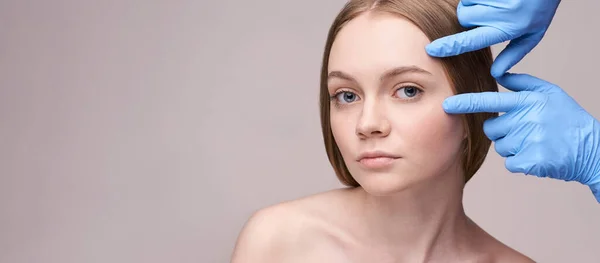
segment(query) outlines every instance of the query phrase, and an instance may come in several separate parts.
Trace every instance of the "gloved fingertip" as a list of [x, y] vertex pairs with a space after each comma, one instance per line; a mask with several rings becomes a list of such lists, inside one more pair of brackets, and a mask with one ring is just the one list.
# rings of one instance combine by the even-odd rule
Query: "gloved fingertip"
[[457, 109], [456, 110], [456, 105], [455, 101], [453, 97], [448, 97], [450, 98], [447, 98], [443, 101], [442, 106], [445, 112], [450, 114], [455, 113], [456, 113]]
[[437, 42], [433, 42], [429, 44], [425, 47], [426, 51], [430, 56], [438, 57], [443, 56], [442, 49], [441, 44], [440, 46]]
[[495, 78], [497, 82], [497, 83], [504, 87], [508, 89], [510, 89], [514, 88], [514, 84], [512, 84], [509, 73], [505, 73], [493, 78]]
[[497, 58], [496, 60], [492, 65], [490, 71], [491, 75], [496, 79], [502, 77], [507, 74], [510, 69], [512, 66], [505, 63], [501, 63], [504, 61], [499, 61]]
[[449, 103], [447, 99], [445, 99], [442, 104], [442, 106], [444, 110], [444, 111], [448, 112], [448, 111], [450, 107]]
[[501, 77], [505, 74], [506, 71], [502, 69], [492, 67], [491, 71], [490, 72], [492, 76], [493, 77], [497, 79]]
[[445, 57], [454, 56], [458, 54], [460, 50], [456, 50], [456, 44], [452, 38], [448, 37], [442, 37], [444, 38], [437, 39], [430, 43], [426, 46], [426, 50], [429, 55], [436, 57]]

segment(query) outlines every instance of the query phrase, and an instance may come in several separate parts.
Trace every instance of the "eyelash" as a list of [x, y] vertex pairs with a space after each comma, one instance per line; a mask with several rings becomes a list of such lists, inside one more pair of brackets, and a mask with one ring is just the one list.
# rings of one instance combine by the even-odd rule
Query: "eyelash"
[[[350, 90], [346, 89], [341, 89], [334, 93], [334, 94], [330, 95], [330, 101], [334, 101], [335, 105], [335, 106], [340, 107], [345, 106], [346, 104], [350, 104], [353, 102], [347, 103], [340, 103], [336, 100], [339, 95], [345, 93], [352, 93], [356, 95], [355, 93]], [[420, 97], [424, 90], [420, 88], [415, 85], [409, 84], [406, 85], [403, 85], [394, 90], [394, 94], [395, 94], [400, 90], [404, 88], [413, 88], [417, 89], [418, 94], [414, 97], [407, 99], [402, 99], [400, 100], [407, 101], [411, 101], [416, 99]]]

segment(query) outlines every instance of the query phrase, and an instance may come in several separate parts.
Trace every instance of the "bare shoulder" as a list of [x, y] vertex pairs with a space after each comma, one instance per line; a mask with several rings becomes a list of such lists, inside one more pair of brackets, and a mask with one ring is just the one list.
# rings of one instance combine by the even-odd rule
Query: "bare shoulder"
[[498, 258], [493, 262], [502, 263], [535, 263], [535, 261], [523, 254], [503, 244], [503, 248], [500, 249], [497, 254], [496, 258]]
[[492, 237], [486, 242], [484, 241], [483, 249], [487, 250], [488, 254], [487, 260], [481, 260], [482, 262], [505, 263], [535, 263], [535, 261], [518, 251]]
[[532, 259], [523, 254], [501, 241], [485, 230], [476, 223], [471, 218], [467, 217], [470, 230], [470, 233], [464, 236], [468, 247], [470, 247], [470, 255], [468, 260], [462, 260], [465, 261], [477, 263], [536, 263]]
[[336, 189], [320, 193], [262, 208], [254, 212], [245, 223], [237, 239], [232, 256], [231, 263], [249, 263], [260, 262], [264, 263], [275, 262], [284, 262], [295, 254], [315, 248], [316, 242], [322, 242], [321, 247], [326, 246], [323, 242], [327, 242], [329, 237], [336, 237], [341, 235], [331, 232], [336, 230], [335, 222], [336, 206], [338, 210], [344, 198], [345, 189]]

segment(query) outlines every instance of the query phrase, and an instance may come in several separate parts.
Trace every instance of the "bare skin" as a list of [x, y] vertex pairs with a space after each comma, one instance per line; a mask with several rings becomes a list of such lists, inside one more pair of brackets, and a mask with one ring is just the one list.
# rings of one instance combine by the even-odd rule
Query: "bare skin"
[[[369, 226], [359, 224], [364, 214], [361, 210], [363, 204], [360, 200], [365, 197], [365, 192], [360, 188], [337, 189], [264, 208], [256, 212], [245, 225], [237, 241], [231, 263], [293, 263], [297, 262], [356, 263], [368, 262], [389, 263], [412, 262], [436, 262], [527, 263], [534, 261], [495, 239], [467, 217], [463, 212], [458, 215], [456, 220], [454, 234], [437, 233], [425, 253], [403, 249], [396, 244], [377, 240], [378, 238], [368, 232]], [[451, 244], [443, 244], [452, 239]]]
[[461, 169], [461, 145], [467, 134], [459, 117], [446, 114], [441, 107], [443, 100], [453, 94], [452, 87], [440, 62], [425, 54], [425, 46], [430, 42], [421, 30], [406, 19], [383, 13], [365, 13], [348, 22], [339, 32], [331, 49], [328, 68], [328, 92], [331, 98], [330, 120], [332, 133], [349, 172], [361, 187], [328, 191], [264, 208], [252, 215], [239, 236], [231, 263], [358, 262], [396, 263], [407, 262], [517, 262], [534, 262], [492, 237], [466, 216], [462, 203], [465, 173]]

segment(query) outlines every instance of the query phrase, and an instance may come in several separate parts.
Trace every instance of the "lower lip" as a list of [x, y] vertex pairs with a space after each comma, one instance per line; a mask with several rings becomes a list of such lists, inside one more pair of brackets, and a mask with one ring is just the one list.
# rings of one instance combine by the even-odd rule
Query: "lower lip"
[[374, 158], [364, 158], [359, 161], [364, 167], [372, 169], [383, 168], [384, 168], [391, 165], [394, 161], [398, 159], [399, 158], [385, 157], [378, 157]]

